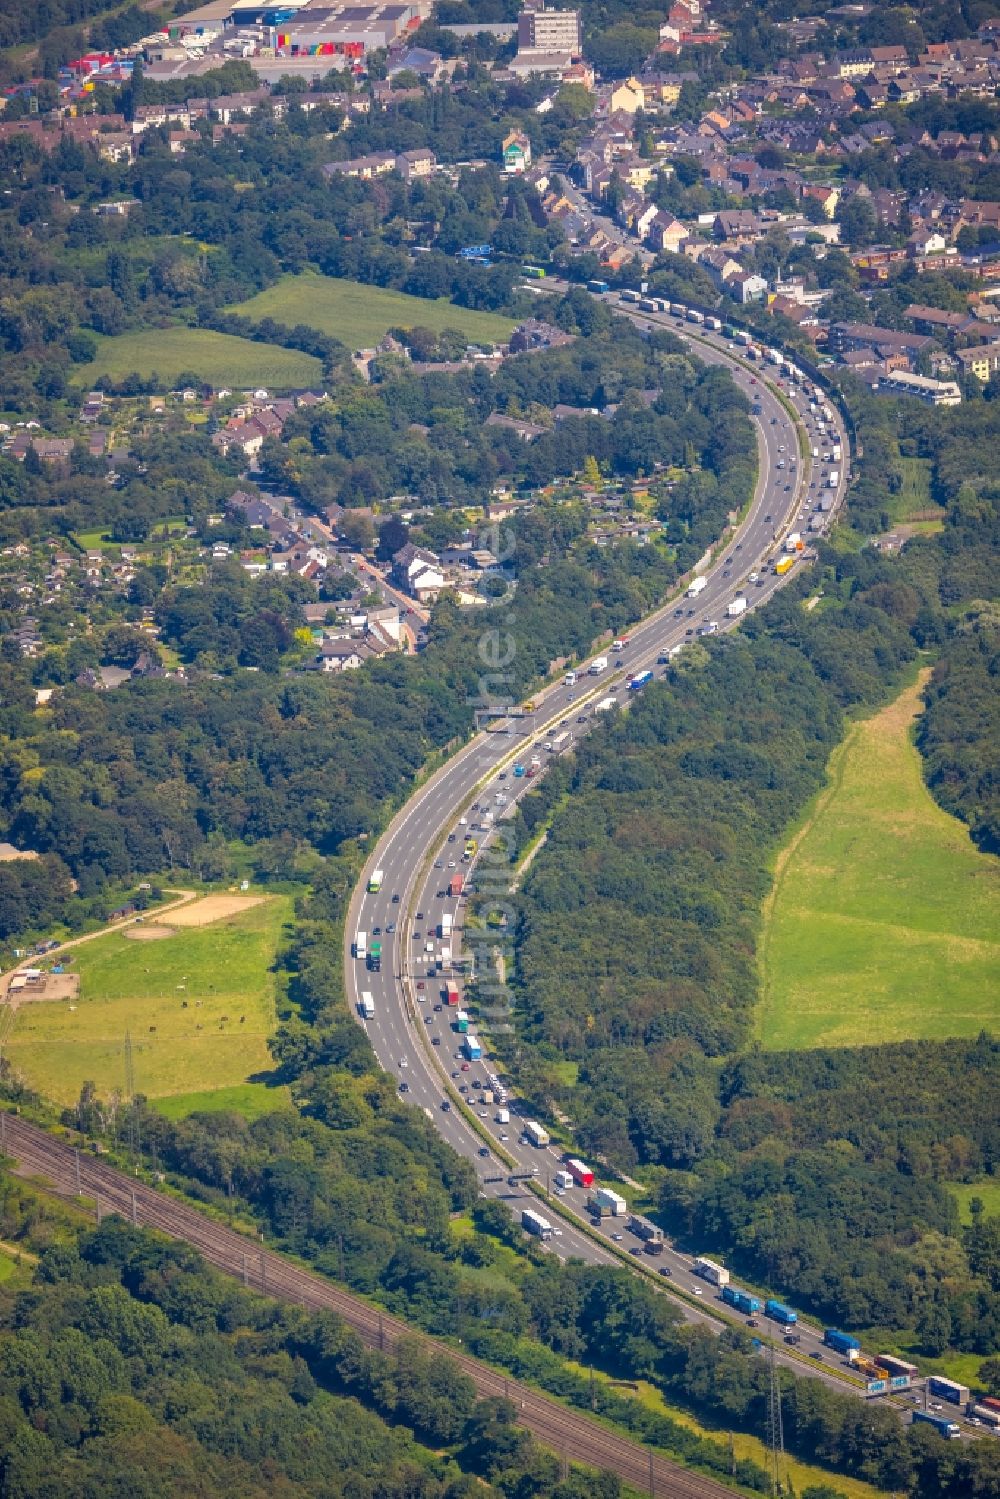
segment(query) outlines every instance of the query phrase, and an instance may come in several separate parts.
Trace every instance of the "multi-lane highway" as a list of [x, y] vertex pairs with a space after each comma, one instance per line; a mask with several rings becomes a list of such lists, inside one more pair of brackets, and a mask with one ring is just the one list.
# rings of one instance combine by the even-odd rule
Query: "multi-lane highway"
[[[365, 1027], [378, 1058], [414, 1106], [423, 1108], [450, 1145], [474, 1162], [483, 1194], [505, 1198], [517, 1214], [526, 1205], [547, 1213], [555, 1231], [549, 1245], [560, 1257], [577, 1256], [590, 1262], [617, 1262], [626, 1250], [667, 1292], [677, 1287], [687, 1295], [675, 1298], [688, 1318], [720, 1327], [715, 1289], [692, 1275], [690, 1259], [668, 1248], [655, 1260], [640, 1253], [640, 1243], [617, 1218], [592, 1224], [580, 1188], [559, 1193], [562, 1214], [548, 1213], [536, 1193], [548, 1190], [561, 1163], [553, 1149], [538, 1150], [521, 1136], [525, 1112], [517, 1098], [506, 1099], [509, 1121], [498, 1120], [499, 1107], [482, 1102], [496, 1072], [489, 1059], [467, 1061], [445, 996], [450, 976], [460, 991], [472, 944], [462, 936], [465, 898], [448, 894], [454, 875], [483, 878], [489, 842], [534, 779], [516, 772], [537, 760], [543, 770], [552, 736], [566, 731], [574, 740], [594, 725], [597, 700], [627, 700], [626, 679], [639, 670], [659, 667], [669, 651], [685, 645], [712, 621], [727, 629], [726, 606], [740, 592], [757, 608], [784, 580], [763, 564], [777, 556], [786, 533], [802, 529], [817, 505], [821, 487], [839, 503], [846, 487], [848, 464], [840, 461], [836, 489], [829, 488], [828, 471], [810, 453], [838, 442], [846, 459], [848, 440], [835, 411], [822, 434], [799, 386], [779, 390], [762, 367], [742, 361], [725, 340], [660, 315], [629, 310], [639, 325], [663, 325], [693, 344], [701, 360], [726, 366], [755, 407], [759, 462], [757, 486], [748, 513], [704, 573], [705, 587], [697, 598], [680, 595], [630, 631], [626, 649], [608, 653], [609, 668], [596, 678], [581, 664], [576, 683], [563, 680], [535, 696], [536, 710], [479, 734], [412, 796], [376, 846], [347, 913], [345, 962], [347, 999]], [[359, 931], [382, 944], [381, 969], [375, 972], [352, 952]], [[803, 1328], [799, 1347], [785, 1351], [790, 1360], [821, 1353], [818, 1338]], [[472, 835], [481, 845], [474, 865], [464, 858], [465, 841]], [[379, 891], [367, 892], [368, 878], [377, 869], [383, 873]], [[438, 935], [445, 916], [453, 920], [451, 942]], [[814, 1371], [831, 1379], [837, 1376], [816, 1357]], [[492, 955], [476, 945], [480, 974]], [[442, 948], [452, 948], [451, 964], [441, 967]], [[512, 1183], [509, 1176], [534, 1177], [535, 1193], [525, 1180]], [[371, 1001], [369, 1018], [361, 1016], [365, 994]]]

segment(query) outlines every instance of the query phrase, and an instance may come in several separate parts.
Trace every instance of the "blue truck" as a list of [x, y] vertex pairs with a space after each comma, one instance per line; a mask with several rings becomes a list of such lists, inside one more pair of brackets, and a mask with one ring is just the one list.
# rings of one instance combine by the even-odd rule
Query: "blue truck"
[[652, 671], [647, 669], [636, 674], [628, 681], [628, 690], [631, 692], [639, 691], [653, 679], [653, 675]]
[[970, 1395], [969, 1388], [947, 1378], [935, 1375], [928, 1378], [928, 1388], [930, 1392], [959, 1407], [964, 1407], [969, 1401]]
[[761, 1304], [759, 1299], [746, 1292], [733, 1288], [730, 1284], [722, 1287], [721, 1297], [723, 1302], [748, 1315], [754, 1314], [760, 1311]]
[[769, 1318], [784, 1326], [793, 1326], [797, 1324], [797, 1313], [785, 1305], [774, 1299], [768, 1299], [765, 1303], [765, 1315]]
[[824, 1329], [823, 1340], [825, 1345], [840, 1353], [849, 1354], [853, 1352], [859, 1352], [861, 1347], [860, 1341], [856, 1338], [833, 1328]]
[[912, 1416], [913, 1424], [930, 1424], [944, 1439], [953, 1439], [960, 1438], [961, 1432], [958, 1423], [945, 1417], [938, 1417], [928, 1413], [917, 1411]]
[[598, 294], [606, 293], [610, 291], [610, 286], [607, 281], [599, 279], [593, 279], [587, 282], [587, 288], [590, 292]]

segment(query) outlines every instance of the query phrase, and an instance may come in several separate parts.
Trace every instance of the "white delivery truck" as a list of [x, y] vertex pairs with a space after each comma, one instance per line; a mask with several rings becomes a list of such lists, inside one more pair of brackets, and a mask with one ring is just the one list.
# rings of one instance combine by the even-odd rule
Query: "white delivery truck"
[[796, 553], [800, 549], [801, 535], [798, 531], [789, 533], [785, 542], [785, 552], [792, 554]]
[[529, 1120], [524, 1123], [524, 1134], [531, 1143], [538, 1148], [543, 1148], [550, 1143], [550, 1135], [537, 1121]]
[[564, 1169], [561, 1169], [554, 1174], [554, 1183], [557, 1188], [561, 1190], [566, 1190], [570, 1188], [574, 1185], [574, 1180], [570, 1172]]
[[364, 1019], [373, 1019], [375, 1012], [374, 1002], [370, 992], [364, 991], [361, 996], [359, 1004], [359, 1010]]
[[553, 1231], [551, 1223], [540, 1214], [531, 1209], [522, 1209], [521, 1224], [525, 1231], [536, 1236], [543, 1241], [550, 1240]]
[[564, 680], [565, 685], [572, 686], [576, 684], [577, 680], [577, 672], [572, 670], [565, 673]]
[[627, 1205], [625, 1199], [613, 1190], [604, 1186], [597, 1188], [591, 1200], [596, 1210], [602, 1215], [621, 1217], [625, 1216], [627, 1212]]
[[498, 1108], [495, 1115], [495, 1122], [505, 1125], [510, 1123], [510, 1114], [508, 1108]]
[[737, 617], [747, 610], [747, 598], [741, 595], [737, 595], [730, 603], [727, 607], [727, 615], [732, 618]]
[[596, 676], [604, 672], [608, 666], [608, 660], [606, 656], [599, 656], [594, 659], [589, 668], [589, 673]]
[[367, 934], [363, 931], [358, 931], [355, 938], [354, 949], [355, 957], [360, 960], [364, 960], [367, 955]]
[[704, 590], [707, 585], [707, 578], [699, 576], [692, 580], [687, 590], [687, 597], [696, 597]]
[[453, 920], [451, 913], [443, 912], [438, 927], [438, 932], [439, 936], [442, 940], [446, 940], [450, 938], [452, 930]]
[[829, 475], [828, 482], [828, 486], [832, 489], [837, 489], [839, 482], [839, 470], [832, 470]]
[[693, 1270], [696, 1275], [714, 1285], [720, 1287], [728, 1284], [730, 1280], [730, 1272], [724, 1266], [705, 1257], [701, 1257], [694, 1262]]

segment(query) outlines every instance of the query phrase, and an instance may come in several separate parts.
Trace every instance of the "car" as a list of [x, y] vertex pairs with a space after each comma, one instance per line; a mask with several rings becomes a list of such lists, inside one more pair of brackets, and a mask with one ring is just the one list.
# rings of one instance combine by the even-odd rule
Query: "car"
[[456, 841], [456, 833], [449, 833], [447, 842], [452, 843]]
[[409, 1084], [405, 1080], [401, 1080], [398, 1086], [399, 1093], [407, 1093], [409, 1090]]
[[435, 860], [433, 866], [435, 869], [439, 869], [443, 868], [443, 860]]
[[726, 560], [726, 565], [732, 565], [734, 558], [733, 556], [729, 556]]
[[498, 780], [501, 781], [505, 780], [507, 777], [507, 771], [501, 771], [498, 776]]
[[672, 1270], [667, 1266], [659, 1267], [658, 1273], [662, 1276], [668, 1278], [672, 1277]]
[[505, 1132], [500, 1132], [499, 1138], [501, 1142], [507, 1142], [509, 1139], [509, 1135]]
[[697, 1297], [702, 1297], [704, 1293], [702, 1289], [698, 1287], [693, 1287], [693, 1294]]
[[694, 635], [694, 628], [688, 628], [685, 632], [686, 638]]
[[419, 930], [415, 930], [412, 935], [412, 941], [419, 941], [422, 939], [422, 935]]
[[468, 1072], [470, 1069], [470, 1064], [467, 1060], [461, 1064], [461, 1070], [464, 1072]]
[[765, 523], [769, 523], [772, 522], [772, 514], [766, 514], [764, 518]]
[[629, 1251], [631, 1255], [641, 1257], [643, 1252], [641, 1248], [636, 1247], [632, 1247]]
[[442, 1002], [436, 1002], [433, 1007], [435, 1013], [442, 1011], [443, 1007]]
[[473, 1082], [473, 1087], [476, 1089], [481, 1089], [483, 1085], [480, 1079], [475, 1079]]
[[400, 895], [397, 893], [393, 893], [391, 900], [391, 904], [400, 904]]
[[442, 1111], [447, 1112], [451, 1111], [452, 1106], [449, 1100], [445, 1099], [441, 1101], [440, 1107]]
[[376, 937], [380, 935], [382, 930], [380, 925], [375, 925], [372, 929], [372, 935]]
[[755, 1318], [749, 1318], [746, 1325], [752, 1328], [756, 1328], [758, 1325], [758, 1320]]
[[819, 1361], [823, 1361], [824, 1356], [822, 1352], [818, 1350], [814, 1350], [809, 1353], [809, 1358]]
[[431, 1045], [438, 1047], [441, 1045], [441, 1038], [438, 1036], [433, 1036], [431, 1039]]
[[423, 1004], [427, 1003], [426, 994], [422, 992], [418, 992], [417, 999], [419, 1003]]
[[558, 1227], [553, 1227], [553, 1236], [558, 1237], [563, 1236], [563, 1230]]
[[416, 984], [416, 989], [419, 991], [423, 991], [425, 988], [425, 980], [418, 980]]
[[401, 1057], [398, 1064], [400, 1068], [405, 1068], [409, 1065], [406, 1056]]
[[389, 935], [393, 934], [396, 930], [396, 922], [388, 922], [385, 928], [385, 933]]
[[433, 1024], [433, 1015], [426, 1015], [424, 1018], [424, 1022], [425, 1026], [429, 1026]]
[[461, 1083], [458, 1090], [462, 1095], [467, 1094], [469, 1090], [467, 1084]]
[[613, 1242], [621, 1242], [623, 1238], [622, 1234], [618, 1232], [614, 1232], [610, 1236]]
[[416, 914], [416, 919], [421, 922], [424, 918], [424, 913], [418, 910]]
[[943, 1410], [943, 1406], [939, 1403], [931, 1402], [929, 1408], [932, 1412], [933, 1411], [939, 1412]]
[[682, 617], [684, 613], [683, 605], [674, 610], [674, 617]]
[[490, 1147], [482, 1146], [479, 1149], [479, 1156], [484, 1158], [488, 1157], [490, 1153], [489, 1148]]

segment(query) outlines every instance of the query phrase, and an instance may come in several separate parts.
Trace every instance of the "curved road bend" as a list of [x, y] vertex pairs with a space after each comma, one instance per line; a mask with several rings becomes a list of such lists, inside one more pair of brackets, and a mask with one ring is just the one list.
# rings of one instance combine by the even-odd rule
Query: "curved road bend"
[[[463, 838], [488, 807], [501, 820], [532, 781], [513, 778], [500, 764], [516, 754], [543, 756], [547, 730], [565, 726], [575, 737], [592, 726], [595, 714], [583, 699], [595, 690], [599, 697], [616, 690], [621, 702], [624, 675], [650, 666], [708, 619], [726, 628], [725, 606], [741, 589], [755, 608], [784, 583], [770, 571], [753, 585], [746, 581], [789, 529], [802, 529], [817, 503], [822, 467], [801, 455], [795, 424], [762, 372], [739, 361], [721, 338], [633, 309], [629, 315], [639, 324], [658, 324], [686, 339], [705, 362], [725, 365], [750, 400], [757, 401], [758, 481], [749, 511], [717, 562], [705, 573], [706, 587], [696, 599], [676, 598], [631, 630], [628, 647], [599, 679], [583, 675], [573, 688], [561, 682], [534, 697], [540, 708], [527, 720], [507, 719], [502, 732], [479, 733], [409, 799], [375, 847], [347, 912], [345, 968], [347, 1001], [367, 1032], [380, 1064], [405, 1087], [408, 1100], [425, 1111], [452, 1147], [474, 1162], [482, 1195], [505, 1198], [516, 1212], [539, 1201], [524, 1184], [509, 1183], [510, 1168], [495, 1156], [483, 1139], [493, 1139], [524, 1177], [534, 1173], [542, 1186], [561, 1165], [555, 1151], [539, 1151], [520, 1140], [518, 1099], [510, 1099], [511, 1125], [497, 1123], [494, 1108], [475, 1107], [478, 1132], [466, 1111], [488, 1085], [489, 1063], [473, 1061], [465, 1072], [435, 964], [438, 924], [446, 911], [459, 929], [463, 902], [446, 895], [451, 875], [469, 869], [462, 861]], [[639, 1245], [626, 1231], [621, 1250], [609, 1241], [606, 1249], [570, 1221], [555, 1215], [551, 1248], [563, 1259], [574, 1256], [591, 1263], [621, 1263], [621, 1251]], [[691, 1275], [691, 1259], [668, 1250], [654, 1265], [666, 1268], [691, 1299], [672, 1298], [687, 1318], [720, 1331], [722, 1309], [703, 1310], [696, 1302], [714, 1297], [713, 1289]], [[784, 393], [812, 447], [839, 441], [846, 455], [847, 441], [835, 412], [836, 435], [820, 436], [799, 388]], [[383, 948], [382, 971], [372, 972], [350, 953], [358, 929], [370, 936], [378, 927]], [[821, 1353], [817, 1336], [802, 1328], [799, 1358], [781, 1349], [778, 1356], [802, 1372], [805, 1354]], [[584, 1220], [583, 1192], [573, 1188], [562, 1195], [562, 1208]], [[817, 1360], [808, 1370], [843, 1389], [842, 1378]], [[375, 1009], [371, 1020], [359, 1019], [359, 1001], [368, 992]], [[384, 871], [380, 892], [367, 893], [367, 879], [376, 867]], [[622, 1223], [606, 1219], [599, 1232], [622, 1239]], [[842, 463], [834, 500], [839, 504], [846, 487], [847, 465]], [[469, 808], [469, 827], [458, 824], [459, 813]], [[460, 1087], [467, 1088], [465, 1107], [459, 1107]]]
[[190, 1244], [213, 1266], [259, 1292], [313, 1310], [332, 1310], [353, 1328], [367, 1346], [391, 1350], [402, 1337], [417, 1337], [429, 1351], [451, 1361], [473, 1381], [478, 1398], [508, 1397], [518, 1410], [518, 1419], [542, 1444], [567, 1461], [612, 1471], [636, 1489], [673, 1499], [724, 1499], [733, 1489], [684, 1468], [575, 1411], [424, 1334], [231, 1229], [218, 1224], [187, 1203], [168, 1197], [13, 1115], [0, 1112], [0, 1153], [16, 1162], [22, 1175], [47, 1179], [63, 1197], [83, 1196], [97, 1200], [98, 1217], [114, 1211], [129, 1220]]

